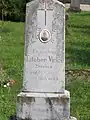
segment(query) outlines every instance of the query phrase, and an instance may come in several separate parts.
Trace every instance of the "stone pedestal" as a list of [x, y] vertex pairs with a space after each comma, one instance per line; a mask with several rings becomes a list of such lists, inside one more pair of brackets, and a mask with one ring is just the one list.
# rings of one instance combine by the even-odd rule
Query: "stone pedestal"
[[70, 120], [70, 93], [67, 91], [63, 92], [65, 93], [34, 93], [26, 92], [22, 92], [18, 95], [17, 104], [17, 120]]

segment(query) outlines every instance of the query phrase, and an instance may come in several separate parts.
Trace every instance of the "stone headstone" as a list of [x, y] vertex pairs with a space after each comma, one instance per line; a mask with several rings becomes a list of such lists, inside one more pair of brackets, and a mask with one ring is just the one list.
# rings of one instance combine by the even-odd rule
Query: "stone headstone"
[[[27, 5], [26, 24], [25, 37], [26, 35], [25, 43], [26, 41], [25, 53], [24, 72], [24, 91], [41, 92], [63, 92], [65, 88], [65, 70], [64, 45], [64, 29], [65, 19], [64, 14], [65, 16], [64, 5], [62, 4], [52, 2], [54, 1], [46, 0], [47, 1], [40, 0], [37, 8], [35, 12], [35, 10], [31, 14], [31, 6], [29, 2]], [[31, 16], [30, 18], [31, 15], [32, 14], [32, 18]]]
[[27, 120], [71, 120], [70, 115], [70, 96], [69, 92], [65, 90], [65, 13], [64, 4], [55, 0], [37, 0], [26, 4], [26, 21], [25, 34], [25, 38], [24, 69], [23, 90], [18, 96], [17, 101], [17, 120], [22, 120], [20, 119]]
[[80, 0], [71, 0], [70, 9], [72, 11], [76, 11], [77, 12], [81, 11], [80, 8]]

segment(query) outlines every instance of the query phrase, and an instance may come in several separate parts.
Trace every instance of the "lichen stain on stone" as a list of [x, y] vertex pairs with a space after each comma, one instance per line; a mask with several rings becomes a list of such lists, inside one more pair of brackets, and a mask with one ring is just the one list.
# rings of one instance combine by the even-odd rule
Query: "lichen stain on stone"
[[52, 107], [53, 105], [51, 99], [52, 98], [46, 98], [46, 103], [49, 104], [49, 107], [52, 112]]
[[64, 105], [68, 103], [66, 102], [70, 99], [61, 97], [60, 100], [61, 98], [61, 103]]
[[58, 104], [62, 103], [61, 102], [60, 98], [51, 98], [52, 103], [55, 104], [57, 103]]
[[46, 103], [47, 103], [51, 106], [54, 104], [59, 104], [60, 105], [61, 104], [66, 105], [68, 103], [69, 99], [70, 98], [63, 97], [63, 96], [59, 98], [46, 98]]
[[35, 98], [33, 97], [29, 97], [23, 96], [25, 97], [18, 97], [17, 100], [18, 103], [24, 103], [29, 104], [33, 102], [35, 102]]
[[59, 98], [46, 98], [46, 103], [49, 103], [50, 106], [50, 102], [52, 104], [56, 104], [54, 105], [59, 104], [60, 106], [61, 102], [61, 99]]

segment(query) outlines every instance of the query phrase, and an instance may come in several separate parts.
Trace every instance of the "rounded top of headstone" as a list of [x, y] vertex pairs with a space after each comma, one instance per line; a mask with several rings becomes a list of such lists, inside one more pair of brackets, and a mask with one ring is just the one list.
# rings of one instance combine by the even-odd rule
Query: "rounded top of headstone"
[[[27, 3], [26, 6], [29, 6], [33, 3], [37, 3], [35, 2], [39, 3], [39, 0], [34, 0], [32, 1]], [[50, 0], [48, 1], [52, 1], [61, 5], [64, 7], [66, 6], [61, 2], [57, 0]], [[42, 1], [46, 1], [48, 0], [44, 0]]]
[[53, 0], [54, 2], [59, 4], [63, 6], [65, 9], [65, 5], [61, 2], [57, 0]]
[[37, 4], [38, 2], [38, 0], [34, 0], [32, 1], [27, 3], [26, 5], [27, 7], [32, 5], [33, 4]]

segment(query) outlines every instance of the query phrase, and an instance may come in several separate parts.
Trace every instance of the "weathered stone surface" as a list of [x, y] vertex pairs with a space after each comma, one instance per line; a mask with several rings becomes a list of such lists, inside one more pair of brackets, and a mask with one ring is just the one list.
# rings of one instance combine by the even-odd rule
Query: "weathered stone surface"
[[65, 19], [65, 15], [64, 6], [63, 4], [58, 2], [59, 1], [47, 0], [40, 0], [39, 3], [36, 1], [32, 2], [32, 4], [28, 3], [27, 6], [26, 22], [25, 37], [25, 50], [24, 73], [24, 85], [23, 83], [24, 88], [23, 91], [42, 92], [63, 92], [65, 88], [65, 62], [64, 53], [65, 55], [64, 46], [64, 35]]
[[69, 120], [70, 116], [70, 95], [68, 91], [64, 91], [66, 92], [62, 94], [58, 93], [60, 94], [51, 93], [53, 94], [49, 93], [29, 93], [23, 92], [18, 95], [17, 106], [17, 120], [22, 120], [20, 119], [27, 120]]
[[26, 11], [26, 21], [25, 34], [25, 38], [24, 69], [24, 70], [23, 91], [18, 95], [17, 100], [17, 120], [73, 120], [70, 116], [70, 95], [68, 91], [65, 91], [65, 39], [65, 14], [64, 5], [61, 3], [55, 0], [36, 0], [32, 2], [27, 4]]

